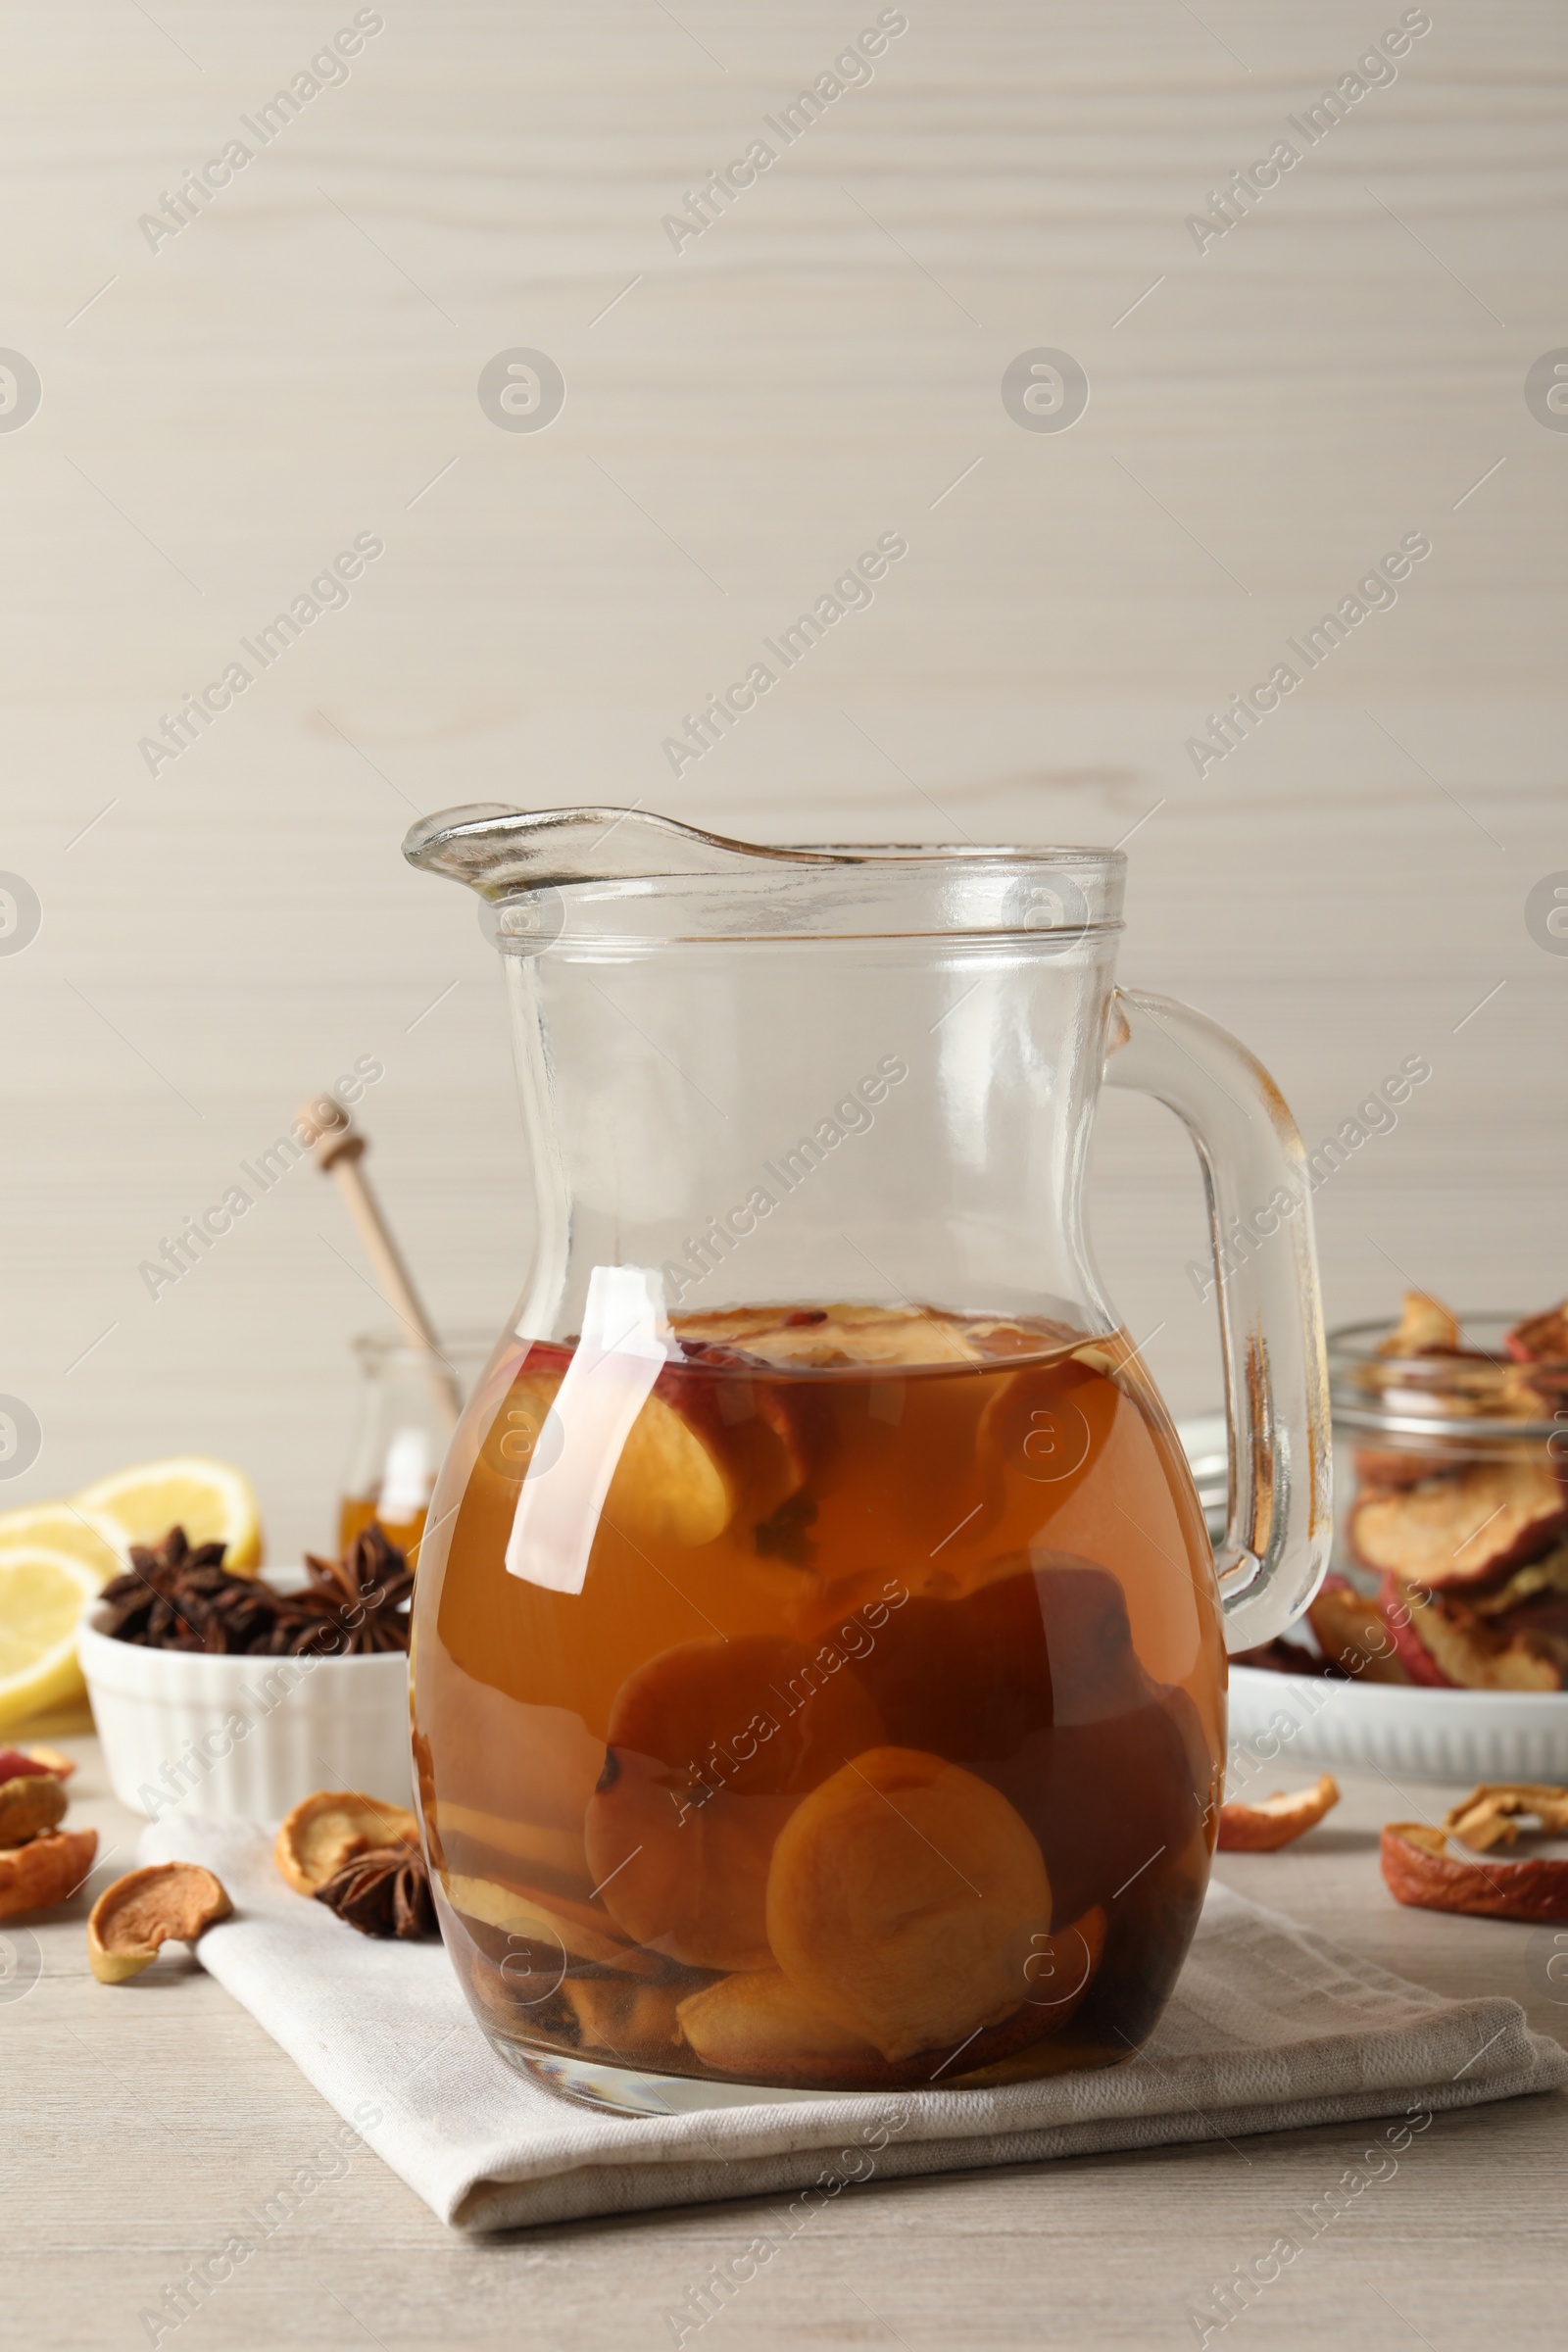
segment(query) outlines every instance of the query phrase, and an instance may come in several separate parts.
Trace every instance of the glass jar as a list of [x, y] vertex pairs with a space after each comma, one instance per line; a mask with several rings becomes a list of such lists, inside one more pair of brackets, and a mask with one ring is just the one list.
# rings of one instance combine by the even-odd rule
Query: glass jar
[[[399, 1331], [361, 1334], [352, 1343], [360, 1373], [355, 1420], [339, 1503], [337, 1539], [340, 1555], [373, 1520], [415, 1566], [435, 1477], [453, 1433], [454, 1421], [445, 1381], [432, 1375], [431, 1359]], [[492, 1349], [490, 1338], [466, 1330], [442, 1345], [441, 1369], [455, 1376], [465, 1402], [472, 1391]]]
[[1405, 1680], [1438, 1688], [1554, 1690], [1568, 1673], [1568, 1361], [1519, 1359], [1509, 1348], [1521, 1318], [1496, 1312], [1464, 1317], [1458, 1347], [1388, 1353], [1399, 1326], [1388, 1321], [1357, 1323], [1329, 1334], [1328, 1350], [1337, 1467], [1335, 1569], [1357, 1592], [1376, 1599]]

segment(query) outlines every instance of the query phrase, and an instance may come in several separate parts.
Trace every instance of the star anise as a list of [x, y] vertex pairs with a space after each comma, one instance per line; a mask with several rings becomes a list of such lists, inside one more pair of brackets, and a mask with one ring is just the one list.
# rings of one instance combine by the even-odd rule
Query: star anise
[[403, 1552], [389, 1541], [378, 1524], [371, 1522], [354, 1541], [342, 1561], [331, 1561], [307, 1553], [305, 1562], [312, 1572], [312, 1583], [289, 1601], [318, 1626], [333, 1629], [318, 1641], [307, 1636], [291, 1644], [296, 1653], [318, 1649], [339, 1655], [408, 1650], [410, 1638], [408, 1607], [416, 1581]]
[[225, 1546], [218, 1541], [191, 1546], [182, 1528], [174, 1526], [157, 1546], [129, 1546], [130, 1569], [105, 1586], [101, 1598], [112, 1614], [107, 1631], [117, 1639], [141, 1645], [202, 1652], [240, 1652], [265, 1647], [275, 1626], [280, 1596], [255, 1579], [236, 1576], [221, 1567]]
[[236, 1575], [223, 1568], [220, 1542], [191, 1547], [182, 1528], [172, 1528], [157, 1547], [130, 1546], [131, 1569], [106, 1586], [101, 1597], [111, 1614], [106, 1631], [114, 1638], [139, 1645], [210, 1653], [279, 1655], [354, 1655], [409, 1649], [409, 1601], [415, 1581], [402, 1553], [373, 1525], [357, 1539], [343, 1563], [308, 1557], [312, 1580], [300, 1592], [283, 1595], [259, 1578]]
[[435, 1934], [436, 1923], [425, 1861], [418, 1849], [402, 1843], [365, 1851], [346, 1864], [316, 1891], [316, 1899], [324, 1903], [341, 1919], [365, 1935], [378, 1938], [414, 1939]]

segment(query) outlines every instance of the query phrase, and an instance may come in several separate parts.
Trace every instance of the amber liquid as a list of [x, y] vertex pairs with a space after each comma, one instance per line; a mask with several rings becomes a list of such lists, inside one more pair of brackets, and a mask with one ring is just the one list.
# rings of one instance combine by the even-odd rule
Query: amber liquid
[[1122, 1337], [1086, 1341], [1013, 1321], [836, 1307], [677, 1318], [673, 1352], [621, 1450], [578, 1592], [548, 1590], [504, 1564], [524, 1474], [544, 1450], [569, 1346], [523, 1344], [498, 1365], [470, 1406], [437, 1490], [416, 1601], [415, 1708], [420, 1804], [444, 1935], [477, 2018], [501, 2047], [674, 2075], [823, 2089], [998, 2082], [1126, 2059], [1149, 2034], [1187, 1950], [1206, 1884], [1223, 1750], [1224, 1658], [1207, 1535], [1174, 1432]]
[[424, 1532], [427, 1513], [421, 1509], [410, 1514], [389, 1517], [380, 1510], [375, 1496], [344, 1496], [339, 1507], [338, 1544], [339, 1556], [345, 1556], [356, 1538], [373, 1523], [379, 1525], [389, 1542], [404, 1552], [411, 1566], [416, 1566], [419, 1545]]

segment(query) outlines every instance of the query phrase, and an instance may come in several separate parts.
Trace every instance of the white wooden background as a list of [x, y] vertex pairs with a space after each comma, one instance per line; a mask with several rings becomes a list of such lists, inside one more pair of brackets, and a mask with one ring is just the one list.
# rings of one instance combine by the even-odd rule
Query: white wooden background
[[[1472, 1304], [1542, 1304], [1568, 1289], [1562, 1061], [1567, 965], [1526, 933], [1529, 889], [1567, 861], [1559, 672], [1567, 442], [1526, 410], [1527, 368], [1568, 338], [1563, 190], [1568, 27], [1559, 0], [1433, 0], [1431, 32], [1236, 229], [1200, 255], [1184, 220], [1404, 14], [1369, 0], [908, 0], [908, 31], [724, 218], [677, 256], [660, 220], [879, 14], [869, 0], [576, 0], [407, 6], [199, 218], [152, 253], [137, 221], [354, 17], [354, 7], [15, 0], [0, 13], [5, 284], [0, 339], [37, 367], [43, 405], [0, 445], [4, 612], [0, 861], [38, 893], [42, 931], [0, 965], [5, 1199], [0, 1387], [39, 1414], [44, 1451], [0, 1500], [41, 1499], [139, 1455], [201, 1447], [254, 1471], [277, 1555], [326, 1538], [350, 1405], [347, 1338], [381, 1317], [331, 1191], [303, 1166], [156, 1303], [136, 1267], [282, 1129], [298, 1098], [369, 1054], [387, 1070], [363, 1106], [380, 1185], [442, 1322], [498, 1325], [519, 1284], [529, 1215], [499, 989], [468, 900], [406, 870], [397, 845], [415, 814], [462, 801], [632, 803], [757, 838], [1121, 839], [1134, 857], [1123, 976], [1187, 998], [1241, 1032], [1270, 1065], [1314, 1142], [1410, 1054], [1434, 1075], [1317, 1202], [1330, 1316], [1377, 1313], [1412, 1278]], [[1210, 1320], [1181, 1269], [1202, 1244], [1196, 1172], [1164, 1113], [1113, 1098], [1098, 1140], [1096, 1233], [1113, 1290], [1180, 1410], [1216, 1395]], [[660, 741], [881, 531], [904, 531], [910, 556], [720, 748], [674, 779]], [[1183, 742], [1412, 529], [1434, 553], [1246, 746], [1200, 781]], [[362, 531], [386, 554], [193, 748], [150, 777], [137, 742]], [[1006, 363], [1037, 345], [1070, 351], [1091, 378], [1089, 413], [1067, 433], [1021, 431], [999, 397]], [[475, 397], [483, 364], [518, 344], [553, 356], [569, 392], [547, 432], [498, 431]]]

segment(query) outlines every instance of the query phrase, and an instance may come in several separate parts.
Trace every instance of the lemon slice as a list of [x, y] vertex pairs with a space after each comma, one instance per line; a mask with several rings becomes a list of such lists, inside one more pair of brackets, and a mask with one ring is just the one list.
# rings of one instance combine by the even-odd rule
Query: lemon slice
[[97, 1575], [76, 1557], [29, 1541], [0, 1547], [0, 1730], [85, 1693], [75, 1654], [79, 1621], [100, 1591]]
[[76, 1558], [94, 1574], [100, 1586], [123, 1570], [125, 1539], [116, 1523], [74, 1502], [43, 1502], [0, 1516], [0, 1551], [21, 1544], [36, 1544]]
[[84, 1512], [100, 1513], [121, 1531], [124, 1542], [156, 1545], [175, 1524], [182, 1527], [192, 1547], [215, 1540], [225, 1544], [224, 1567], [236, 1573], [253, 1573], [261, 1561], [262, 1549], [257, 1498], [248, 1478], [231, 1466], [208, 1457], [185, 1456], [139, 1465], [113, 1474], [81, 1492], [75, 1501]]

